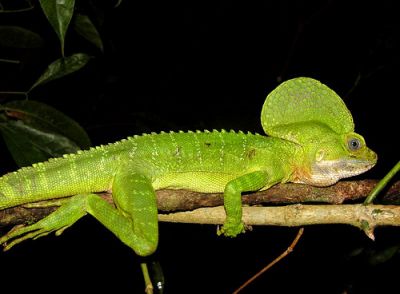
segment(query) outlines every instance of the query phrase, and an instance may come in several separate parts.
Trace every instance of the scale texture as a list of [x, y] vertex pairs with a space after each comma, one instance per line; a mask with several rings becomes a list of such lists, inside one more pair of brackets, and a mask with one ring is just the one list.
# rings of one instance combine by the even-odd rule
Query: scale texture
[[[330, 185], [343, 178], [359, 174], [368, 170], [377, 162], [376, 154], [367, 147], [362, 136], [354, 132], [353, 118], [344, 103], [337, 94], [316, 80], [308, 78], [296, 78], [283, 83], [268, 95], [262, 110], [261, 120], [264, 129], [270, 136], [222, 130], [207, 131], [154, 133], [131, 137], [118, 142], [35, 164], [0, 177], [0, 209], [47, 200], [41, 205], [47, 205], [60, 198], [62, 202], [55, 212], [34, 224], [14, 229], [0, 239], [6, 250], [24, 240], [43, 236], [53, 232], [60, 233], [86, 214], [92, 215], [139, 255], [149, 255], [157, 248], [158, 238], [157, 208], [155, 190], [166, 188], [181, 189], [203, 192], [223, 192], [226, 220], [217, 233], [233, 237], [246, 230], [242, 220], [241, 193], [269, 188], [278, 183], [292, 182], [323, 186]], [[115, 207], [111, 206], [95, 193], [104, 191], [112, 191]]]

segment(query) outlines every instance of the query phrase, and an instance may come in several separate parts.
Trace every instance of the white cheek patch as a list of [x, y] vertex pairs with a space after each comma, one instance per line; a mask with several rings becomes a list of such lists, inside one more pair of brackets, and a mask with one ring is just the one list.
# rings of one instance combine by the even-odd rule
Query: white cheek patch
[[319, 186], [326, 186], [331, 185], [335, 183], [342, 178], [346, 178], [354, 176], [362, 173], [368, 170], [374, 166], [374, 163], [366, 160], [354, 159], [344, 159], [340, 160], [324, 160], [318, 161], [312, 165], [311, 177], [303, 182], [309, 184]]

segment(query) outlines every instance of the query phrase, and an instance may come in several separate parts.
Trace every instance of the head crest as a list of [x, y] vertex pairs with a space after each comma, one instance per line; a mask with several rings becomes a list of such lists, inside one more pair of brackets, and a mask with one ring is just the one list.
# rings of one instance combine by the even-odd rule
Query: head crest
[[262, 127], [268, 135], [279, 137], [285, 137], [285, 126], [296, 123], [305, 123], [322, 124], [328, 127], [338, 134], [344, 134], [354, 131], [354, 124], [351, 114], [342, 100], [335, 92], [325, 85], [314, 79], [305, 77], [299, 77], [283, 82], [268, 95], [262, 109], [261, 118]]

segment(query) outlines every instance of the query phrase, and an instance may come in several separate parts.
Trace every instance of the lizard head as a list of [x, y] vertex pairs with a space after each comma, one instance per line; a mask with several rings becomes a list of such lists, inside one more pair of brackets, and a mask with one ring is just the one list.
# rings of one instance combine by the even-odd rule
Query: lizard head
[[358, 175], [370, 169], [376, 164], [377, 154], [367, 147], [364, 138], [360, 135], [354, 132], [354, 124], [351, 114], [340, 97], [333, 91], [326, 86], [311, 78], [296, 78], [283, 83], [268, 95], [263, 107], [261, 119], [265, 132], [271, 136], [278, 137], [296, 143], [299, 151], [293, 163], [293, 174], [290, 181], [310, 184], [318, 186], [325, 186], [333, 184], [340, 179]]
[[356, 133], [350, 133], [341, 136], [334, 140], [327, 140], [317, 147], [315, 152], [314, 157], [309, 165], [311, 169], [310, 178], [305, 178], [303, 181], [310, 184], [320, 186], [324, 186], [333, 184], [341, 179], [361, 174], [373, 167], [377, 161], [377, 154], [366, 146], [364, 138], [360, 135]]
[[292, 163], [294, 170], [291, 181], [293, 182], [310, 184], [317, 186], [327, 186], [335, 183], [340, 179], [354, 176], [365, 172], [374, 166], [377, 161], [377, 154], [368, 148], [363, 137], [355, 132], [351, 132], [344, 134], [338, 134], [332, 130], [327, 126], [312, 122], [290, 127], [290, 140], [298, 144], [300, 156], [295, 158], [302, 161]]

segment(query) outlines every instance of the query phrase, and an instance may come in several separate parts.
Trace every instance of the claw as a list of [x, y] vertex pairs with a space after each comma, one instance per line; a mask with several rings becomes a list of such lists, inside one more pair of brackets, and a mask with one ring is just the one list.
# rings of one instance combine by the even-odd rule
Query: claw
[[228, 237], [236, 237], [238, 234], [246, 232], [245, 231], [245, 226], [243, 222], [241, 220], [238, 224], [237, 222], [226, 221], [222, 227], [220, 229], [218, 226], [217, 231], [217, 235], [222, 235], [222, 234]]
[[4, 245], [4, 251], [8, 250], [17, 244], [28, 239], [36, 239], [54, 232], [55, 232], [58, 237], [65, 229], [69, 227], [85, 214], [82, 210], [82, 197], [75, 196], [75, 198], [71, 198], [69, 202], [65, 202], [64, 205], [43, 219], [31, 225], [26, 226], [24, 225], [18, 225], [13, 228], [5, 235], [0, 238], [0, 245]]

